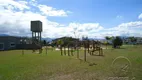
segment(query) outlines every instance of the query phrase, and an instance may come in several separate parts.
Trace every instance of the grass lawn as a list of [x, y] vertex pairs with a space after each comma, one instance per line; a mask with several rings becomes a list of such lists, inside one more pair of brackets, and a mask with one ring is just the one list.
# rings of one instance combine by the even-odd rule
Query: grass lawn
[[[60, 51], [53, 51], [49, 50], [47, 55], [46, 56], [44, 49], [42, 54], [32, 53], [32, 51], [30, 50], [26, 50], [24, 55], [22, 55], [22, 51], [21, 50], [1, 51], [0, 52], [0, 80], [115, 80], [109, 78], [117, 78], [121, 77], [128, 78], [130, 79], [122, 79], [125, 80], [129, 80], [133, 78], [135, 78], [135, 80], [142, 80], [142, 46], [126, 46], [126, 45], [121, 48], [123, 49], [110, 49], [104, 50], [104, 56], [93, 56], [87, 55], [87, 62], [85, 62], [82, 60], [76, 58], [76, 53], [75, 51], [74, 56], [60, 56]], [[126, 65], [124, 64], [128, 64], [125, 69], [127, 69], [128, 70], [121, 71], [120, 68], [122, 65]], [[80, 51], [80, 58], [83, 59], [83, 51]], [[122, 56], [121, 58], [116, 58], [119, 57]], [[116, 79], [119, 80], [123, 80], [121, 79]]]

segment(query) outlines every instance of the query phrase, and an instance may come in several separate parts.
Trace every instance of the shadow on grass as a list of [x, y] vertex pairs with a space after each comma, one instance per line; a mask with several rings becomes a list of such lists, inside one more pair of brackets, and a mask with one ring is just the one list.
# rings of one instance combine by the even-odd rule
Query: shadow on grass
[[87, 61], [85, 61], [81, 59], [79, 59], [81, 64], [81, 62], [84, 62], [86, 63], [90, 66], [98, 65], [97, 64], [93, 62], [94, 63]]
[[114, 49], [127, 49], [125, 48], [119, 47], [121, 48], [111, 48]]
[[104, 57], [104, 55], [94, 54], [90, 56], [97, 56]]

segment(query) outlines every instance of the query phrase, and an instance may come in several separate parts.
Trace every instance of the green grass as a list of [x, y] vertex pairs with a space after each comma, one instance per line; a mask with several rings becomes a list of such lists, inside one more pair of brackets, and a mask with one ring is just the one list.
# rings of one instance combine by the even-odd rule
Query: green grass
[[[26, 50], [24, 55], [22, 55], [22, 51], [21, 50], [3, 51], [0, 52], [0, 80], [101, 80], [105, 79], [106, 80], [110, 77], [118, 77], [120, 76], [118, 72], [115, 76], [113, 72], [116, 70], [115, 68], [119, 66], [118, 64], [115, 64], [115, 67], [112, 67], [111, 65], [113, 61], [116, 57], [123, 56], [128, 58], [132, 64], [129, 69], [128, 75], [125, 75], [125, 76], [130, 78], [135, 77], [136, 79], [134, 80], [142, 80], [142, 46], [123, 46], [122, 49], [110, 49], [104, 50], [104, 56], [93, 56], [87, 55], [87, 62], [85, 62], [82, 60], [76, 58], [76, 53], [75, 51], [74, 56], [62, 56], [60, 55], [60, 51], [53, 51], [49, 50], [47, 55], [46, 55], [44, 50], [42, 54], [32, 53], [32, 51], [30, 50]], [[122, 60], [117, 61], [117, 63], [122, 64], [125, 62], [127, 63], [128, 62], [124, 59], [120, 59]], [[83, 51], [81, 51], [80, 54], [80, 58], [83, 59]], [[95, 64], [96, 65], [91, 65], [91, 64]]]

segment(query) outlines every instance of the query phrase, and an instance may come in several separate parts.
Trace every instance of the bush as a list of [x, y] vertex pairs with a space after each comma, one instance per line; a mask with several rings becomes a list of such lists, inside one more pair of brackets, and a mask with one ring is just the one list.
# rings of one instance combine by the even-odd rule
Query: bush
[[113, 41], [113, 48], [120, 48], [121, 45], [122, 47], [123, 42], [121, 38], [117, 36]]

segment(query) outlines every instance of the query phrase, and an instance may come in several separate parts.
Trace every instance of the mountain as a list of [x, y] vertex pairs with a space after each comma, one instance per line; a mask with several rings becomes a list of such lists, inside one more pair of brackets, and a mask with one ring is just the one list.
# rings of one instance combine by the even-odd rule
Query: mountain
[[8, 36], [10, 35], [4, 34], [0, 34], [0, 36]]
[[50, 42], [55, 39], [53, 38], [42, 38], [42, 40], [47, 40], [45, 41]]
[[103, 38], [89, 38], [89, 40], [106, 40]]

